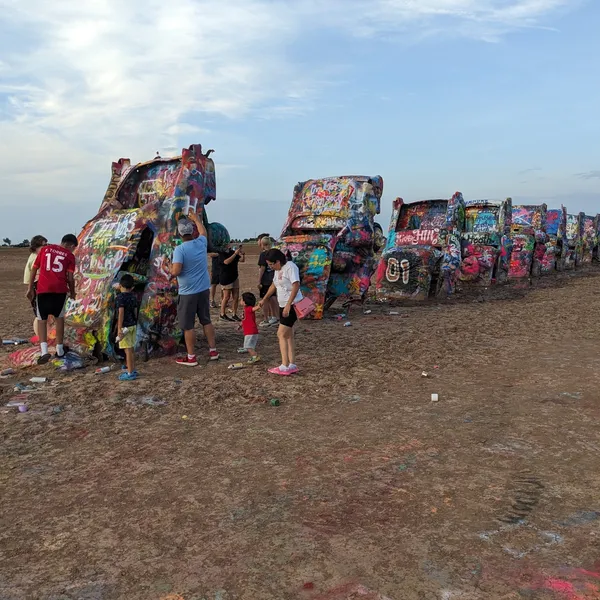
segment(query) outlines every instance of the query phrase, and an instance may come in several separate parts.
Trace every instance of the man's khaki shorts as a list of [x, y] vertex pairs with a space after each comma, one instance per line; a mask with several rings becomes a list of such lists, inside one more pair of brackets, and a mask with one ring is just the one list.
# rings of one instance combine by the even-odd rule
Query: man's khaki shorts
[[240, 285], [239, 284], [239, 278], [232, 283], [227, 285], [223, 285], [221, 286], [223, 290], [234, 290], [239, 289]]

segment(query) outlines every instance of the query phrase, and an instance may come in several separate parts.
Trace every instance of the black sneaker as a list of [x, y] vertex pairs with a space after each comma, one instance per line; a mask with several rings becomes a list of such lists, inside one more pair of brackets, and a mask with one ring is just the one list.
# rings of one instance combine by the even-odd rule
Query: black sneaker
[[236, 314], [230, 318], [230, 320], [238, 322], [240, 322], [243, 320]]
[[51, 355], [48, 353], [46, 353], [38, 358], [37, 363], [39, 365], [43, 365], [47, 364], [50, 360], [51, 359]]
[[231, 318], [227, 315], [220, 315], [219, 320], [223, 321], [232, 322], [235, 320]]

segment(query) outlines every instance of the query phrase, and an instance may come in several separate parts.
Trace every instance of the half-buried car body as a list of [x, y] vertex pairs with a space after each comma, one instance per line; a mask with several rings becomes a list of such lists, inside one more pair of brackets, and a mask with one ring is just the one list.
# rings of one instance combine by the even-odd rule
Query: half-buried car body
[[565, 269], [570, 270], [580, 266], [583, 247], [583, 232], [584, 220], [585, 214], [583, 212], [576, 214], [567, 214], [566, 235], [567, 247], [565, 261]]
[[512, 200], [508, 198], [502, 201], [484, 200], [474, 200], [465, 202], [465, 228], [461, 238], [462, 261], [460, 269], [459, 280], [464, 283], [487, 286], [494, 282], [503, 283], [507, 282], [512, 244], [510, 236], [510, 230], [512, 215]]
[[296, 185], [287, 219], [282, 231], [279, 245], [284, 252], [289, 252], [300, 271], [302, 293], [311, 298], [316, 307], [311, 317], [315, 319], [321, 319], [325, 310], [339, 298], [352, 302], [365, 300], [376, 265], [376, 256], [383, 239], [382, 229], [375, 221], [375, 217], [380, 211], [380, 201], [383, 189], [383, 179], [379, 176], [344, 176], [305, 181]]
[[582, 254], [581, 260], [582, 264], [591, 264], [597, 245], [597, 230], [598, 216], [594, 217], [586, 214], [584, 214], [583, 221]]
[[542, 260], [546, 251], [547, 236], [546, 231], [546, 218], [547, 204], [539, 205], [519, 205], [513, 206], [512, 213], [511, 238], [513, 245], [510, 261], [508, 280], [522, 280], [541, 276]]
[[[181, 334], [176, 321], [177, 281], [170, 274], [171, 258], [175, 246], [180, 243], [177, 233], [177, 220], [191, 209], [205, 206], [216, 197], [214, 163], [198, 144], [182, 151], [182, 156], [171, 158], [158, 158], [132, 167], [126, 158], [113, 163], [111, 181], [98, 214], [83, 227], [76, 252], [77, 266], [75, 276], [77, 298], [68, 302], [66, 313], [68, 344], [78, 350], [114, 356], [121, 352], [116, 346], [117, 312], [115, 307], [116, 285], [122, 273], [127, 272], [134, 277], [139, 304], [136, 340], [136, 351], [145, 356], [174, 353]], [[224, 227], [216, 223], [209, 224], [203, 211], [203, 219], [209, 235], [209, 249], [217, 251], [229, 244], [229, 235]]]
[[549, 209], [546, 213], [546, 231], [547, 237], [545, 253], [542, 258], [541, 270], [542, 274], [549, 274], [555, 271], [565, 271], [568, 253], [567, 232], [567, 212], [565, 207], [562, 205], [560, 209]]
[[407, 299], [422, 300], [430, 296], [440, 297], [452, 294], [455, 290], [461, 259], [461, 246], [460, 237], [464, 229], [465, 207], [462, 193], [456, 192], [451, 199], [424, 200], [406, 204], [400, 197], [395, 200], [386, 244], [377, 271], [376, 289], [377, 299], [383, 301]]

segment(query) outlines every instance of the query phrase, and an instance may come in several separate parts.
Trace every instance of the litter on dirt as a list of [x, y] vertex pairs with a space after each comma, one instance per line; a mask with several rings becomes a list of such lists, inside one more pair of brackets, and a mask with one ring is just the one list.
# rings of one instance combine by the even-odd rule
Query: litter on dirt
[[437, 402], [439, 401], [439, 397], [438, 394], [434, 393], [432, 394], [431, 395], [431, 401], [433, 402]]
[[13, 390], [16, 392], [25, 393], [31, 393], [37, 391], [35, 387], [26, 385], [22, 383], [18, 383], [14, 386]]
[[153, 396], [146, 396], [139, 398], [131, 398], [126, 401], [128, 404], [137, 405], [143, 405], [155, 407], [160, 406], [164, 406], [168, 403], [165, 401]]

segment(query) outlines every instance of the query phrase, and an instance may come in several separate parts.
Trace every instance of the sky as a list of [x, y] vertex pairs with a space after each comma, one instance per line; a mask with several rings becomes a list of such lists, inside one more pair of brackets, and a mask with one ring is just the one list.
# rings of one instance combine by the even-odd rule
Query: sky
[[76, 233], [98, 209], [109, 181], [111, 162], [125, 156], [135, 163], [151, 159], [158, 150], [162, 156], [175, 155], [194, 142], [215, 150], [218, 200], [207, 207], [209, 220], [224, 223], [234, 237], [248, 237], [264, 231], [279, 235], [297, 182], [320, 177], [354, 174], [384, 176], [381, 223], [387, 229], [393, 199], [399, 196], [408, 201], [453, 195], [459, 189], [466, 199], [513, 197], [513, 203], [547, 202], [549, 207], [565, 204], [570, 212], [600, 213], [600, 80], [598, 74], [600, 3], [596, 0], [318, 0], [127, 0], [58, 0], [0, 0], [0, 236], [18, 241], [41, 233], [54, 242], [68, 232]]

